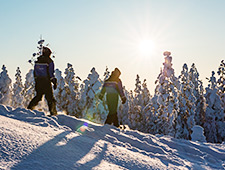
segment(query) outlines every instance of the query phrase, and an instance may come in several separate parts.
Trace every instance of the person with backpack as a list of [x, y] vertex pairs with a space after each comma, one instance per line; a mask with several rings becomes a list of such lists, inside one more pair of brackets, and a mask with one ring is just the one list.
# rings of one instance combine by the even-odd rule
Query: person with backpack
[[34, 65], [34, 72], [35, 86], [36, 96], [32, 99], [27, 108], [33, 110], [38, 103], [38, 102], [42, 100], [43, 95], [45, 95], [46, 101], [47, 99], [48, 106], [51, 116], [53, 115], [57, 115], [56, 106], [56, 100], [54, 99], [52, 87], [52, 82], [54, 86], [53, 87], [55, 90], [57, 87], [57, 80], [54, 75], [54, 63], [52, 59], [50, 57], [51, 53], [52, 53], [50, 49], [46, 47], [43, 47], [42, 51], [42, 55], [37, 58], [37, 60]]
[[107, 93], [106, 96], [106, 100], [109, 111], [105, 124], [110, 124], [111, 126], [112, 122], [114, 126], [119, 127], [117, 112], [118, 103], [119, 95], [122, 101], [122, 104], [125, 104], [126, 100], [126, 98], [123, 91], [121, 79], [120, 81], [119, 77], [121, 74], [120, 70], [117, 68], [115, 68], [115, 69], [111, 74], [109, 78], [105, 81], [100, 93], [99, 98], [102, 100], [104, 96], [105, 93]]

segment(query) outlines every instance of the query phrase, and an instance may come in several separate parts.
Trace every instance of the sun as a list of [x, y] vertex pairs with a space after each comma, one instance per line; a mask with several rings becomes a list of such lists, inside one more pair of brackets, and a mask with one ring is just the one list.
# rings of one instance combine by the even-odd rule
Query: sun
[[139, 48], [140, 52], [144, 55], [151, 55], [154, 51], [155, 45], [153, 41], [151, 40], [142, 40], [139, 44]]

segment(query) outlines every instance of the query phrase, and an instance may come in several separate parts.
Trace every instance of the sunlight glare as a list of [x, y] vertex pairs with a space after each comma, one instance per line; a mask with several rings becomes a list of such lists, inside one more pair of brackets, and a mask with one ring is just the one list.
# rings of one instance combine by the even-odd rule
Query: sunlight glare
[[151, 40], [144, 40], [140, 42], [139, 45], [139, 49], [141, 53], [145, 55], [149, 55], [153, 53], [155, 46], [154, 42]]

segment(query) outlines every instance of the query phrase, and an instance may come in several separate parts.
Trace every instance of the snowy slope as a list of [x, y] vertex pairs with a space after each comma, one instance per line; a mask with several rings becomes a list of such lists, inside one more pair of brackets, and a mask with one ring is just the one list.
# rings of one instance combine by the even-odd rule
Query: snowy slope
[[100, 169], [104, 170], [113, 169], [166, 169], [225, 169], [225, 144], [215, 144], [195, 142], [175, 139], [168, 136], [146, 134], [130, 130], [123, 131], [108, 125], [101, 126], [87, 121], [64, 115], [59, 115], [55, 117], [47, 117], [41, 112], [28, 110], [20, 108], [15, 110], [0, 104], [0, 169], [17, 169], [21, 170], [30, 169], [46, 170], [51, 169], [55, 170], [57, 169], [61, 170], [78, 169], [82, 170], [95, 169]]

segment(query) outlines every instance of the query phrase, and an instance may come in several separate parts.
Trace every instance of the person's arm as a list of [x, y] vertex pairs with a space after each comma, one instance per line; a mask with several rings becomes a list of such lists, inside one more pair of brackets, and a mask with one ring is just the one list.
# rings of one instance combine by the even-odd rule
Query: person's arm
[[50, 63], [49, 64], [49, 73], [50, 79], [51, 79], [55, 78], [54, 73], [54, 63], [52, 62]]
[[54, 84], [53, 88], [56, 89], [57, 87], [57, 80], [54, 75], [54, 62], [50, 62], [52, 63], [49, 63], [49, 74], [51, 82]]
[[126, 97], [124, 93], [122, 85], [122, 81], [120, 80], [119, 79], [118, 86], [119, 94], [121, 98], [122, 102], [123, 105], [126, 101]]

